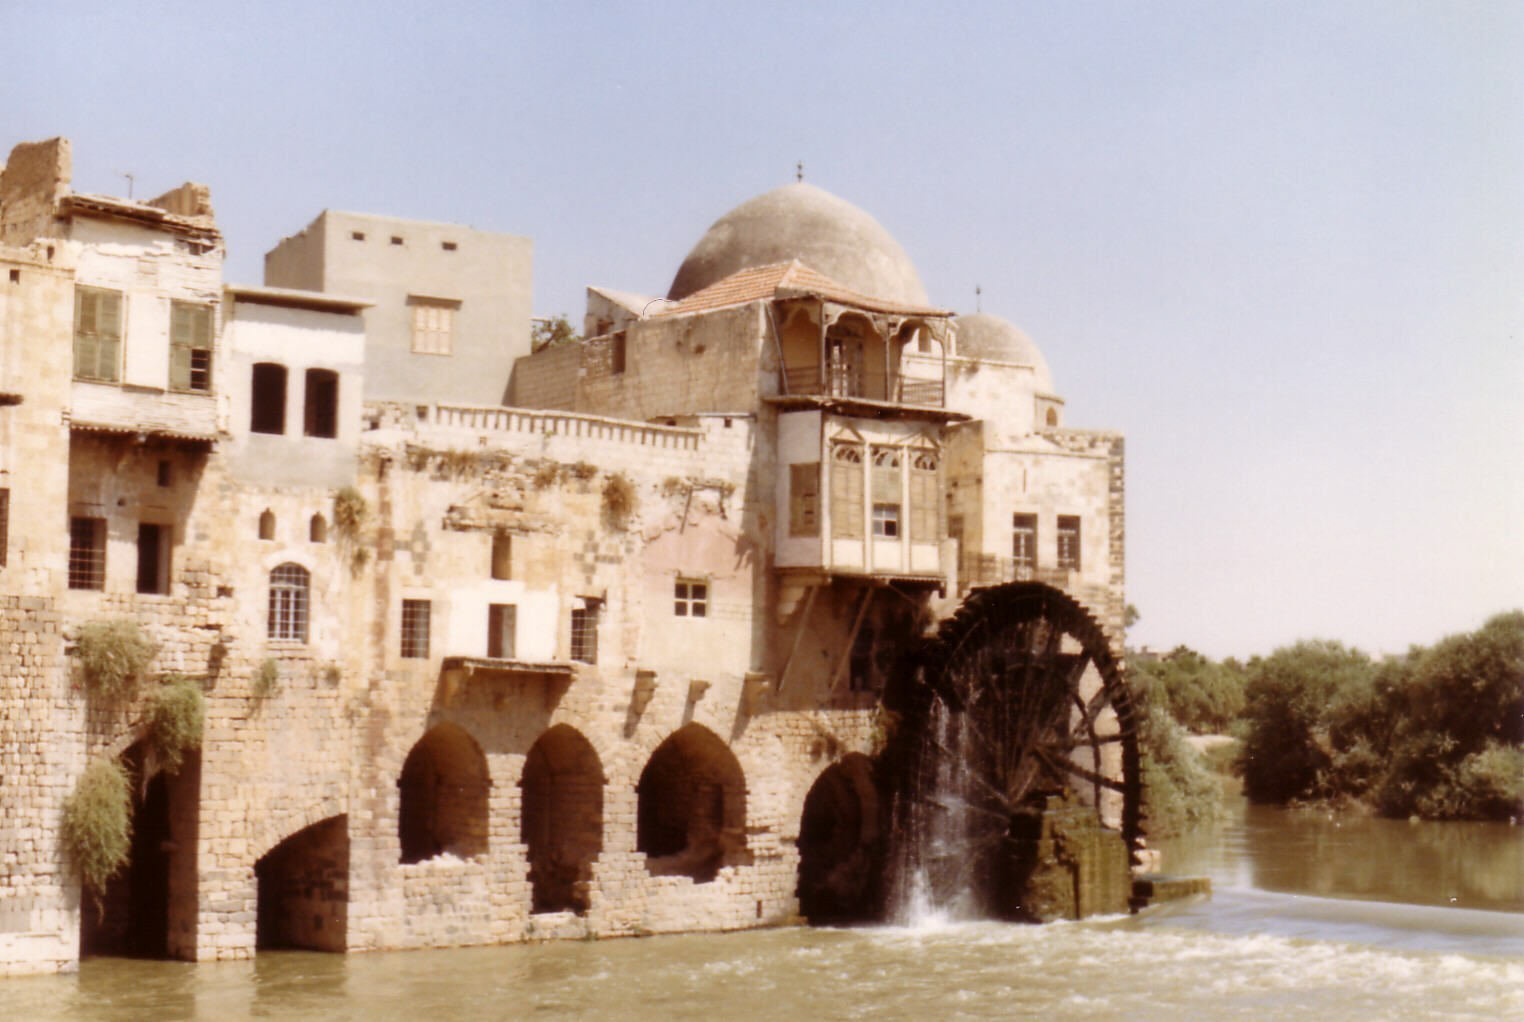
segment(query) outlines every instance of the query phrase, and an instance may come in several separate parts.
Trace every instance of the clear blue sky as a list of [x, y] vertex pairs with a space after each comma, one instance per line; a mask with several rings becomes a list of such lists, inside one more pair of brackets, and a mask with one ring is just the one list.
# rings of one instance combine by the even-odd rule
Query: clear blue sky
[[77, 189], [122, 194], [130, 170], [143, 197], [192, 178], [211, 184], [235, 282], [259, 282], [263, 252], [327, 207], [454, 221], [535, 238], [535, 311], [580, 316], [586, 283], [663, 294], [688, 247], [726, 209], [805, 170], [807, 179], [874, 213], [911, 253], [935, 303], [971, 312], [978, 283], [984, 309], [1021, 325], [1046, 352], [1073, 425], [1121, 428], [1128, 436], [1128, 589], [1142, 616], [1133, 641], [1244, 656], [1317, 635], [1388, 653], [1469, 628], [1524, 597], [1524, 2], [868, 3], [117, 3], [0, 0], [6, 69], [0, 84], [0, 146], [60, 134], [73, 138]]

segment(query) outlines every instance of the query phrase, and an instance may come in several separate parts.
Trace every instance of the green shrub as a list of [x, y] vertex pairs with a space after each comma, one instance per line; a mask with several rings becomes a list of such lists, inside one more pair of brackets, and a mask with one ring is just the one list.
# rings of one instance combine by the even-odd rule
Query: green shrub
[[342, 539], [353, 542], [357, 538], [368, 516], [368, 505], [364, 497], [353, 486], [346, 486], [335, 493], [333, 510], [335, 526]]
[[1227, 731], [1242, 712], [1244, 705], [1244, 680], [1241, 667], [1234, 659], [1216, 663], [1185, 646], [1179, 646], [1164, 657], [1130, 663], [1133, 684], [1139, 687], [1150, 704], [1167, 710], [1177, 723], [1193, 733], [1221, 733]]
[[129, 859], [131, 840], [131, 804], [128, 777], [121, 765], [115, 759], [99, 759], [92, 762], [78, 780], [74, 790], [64, 803], [60, 839], [66, 855], [86, 889], [99, 895], [107, 883]]
[[168, 679], [151, 697], [147, 713], [148, 739], [159, 763], [169, 773], [177, 772], [186, 753], [201, 744], [204, 721], [204, 698], [200, 686], [190, 678], [177, 677]]
[[1156, 837], [1169, 835], [1216, 818], [1221, 804], [1221, 786], [1200, 756], [1188, 743], [1180, 725], [1162, 708], [1153, 705], [1143, 716], [1139, 737], [1144, 810], [1149, 833]]
[[257, 668], [250, 682], [250, 693], [256, 700], [262, 700], [272, 695], [278, 690], [280, 679], [278, 662], [272, 658], [266, 658]]
[[157, 646], [147, 638], [136, 623], [126, 619], [88, 622], [81, 627], [76, 641], [76, 654], [82, 665], [87, 691], [109, 698], [130, 693], [144, 670], [157, 652]]
[[616, 473], [607, 479], [602, 492], [603, 510], [608, 523], [613, 527], [621, 529], [626, 527], [629, 519], [636, 510], [638, 499], [635, 487], [629, 478], [622, 473]]

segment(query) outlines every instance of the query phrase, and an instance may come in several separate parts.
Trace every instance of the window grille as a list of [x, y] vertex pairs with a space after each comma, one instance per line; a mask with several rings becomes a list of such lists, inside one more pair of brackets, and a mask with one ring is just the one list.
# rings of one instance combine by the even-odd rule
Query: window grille
[[310, 580], [309, 572], [300, 565], [288, 562], [278, 566], [271, 572], [267, 636], [272, 640], [301, 642], [307, 642]]
[[401, 657], [406, 658], [429, 658], [430, 633], [431, 600], [404, 599], [402, 603], [401, 622]]
[[675, 582], [674, 599], [674, 614], [679, 617], [707, 617], [707, 583], [688, 579], [680, 579]]
[[1081, 543], [1080, 520], [1079, 516], [1057, 516], [1057, 558], [1058, 568], [1077, 571], [1081, 569]]
[[83, 517], [73, 517], [70, 526], [70, 547], [68, 567], [68, 585], [70, 589], [89, 590], [100, 590], [104, 588], [105, 566], [105, 520], [101, 518]]
[[584, 608], [573, 608], [571, 615], [571, 660], [592, 664], [597, 663], [597, 622], [598, 612], [596, 607], [591, 606]]

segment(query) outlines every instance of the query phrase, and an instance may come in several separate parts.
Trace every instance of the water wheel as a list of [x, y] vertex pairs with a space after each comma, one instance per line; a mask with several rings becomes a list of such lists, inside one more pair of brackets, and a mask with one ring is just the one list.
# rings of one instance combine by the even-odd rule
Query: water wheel
[[1135, 860], [1141, 829], [1137, 720], [1132, 700], [1102, 629], [1080, 604], [1056, 589], [1036, 583], [1017, 583], [974, 592], [921, 651], [915, 670], [903, 672], [886, 690], [885, 702], [898, 721], [883, 762], [895, 798], [896, 872], [924, 886], [921, 895], [940, 905], [971, 898], [970, 914], [1004, 914], [997, 902], [1010, 895], [1012, 848], [1041, 828], [1041, 817], [1056, 804], [1090, 807], [1099, 821], [1120, 832], [1129, 859]]

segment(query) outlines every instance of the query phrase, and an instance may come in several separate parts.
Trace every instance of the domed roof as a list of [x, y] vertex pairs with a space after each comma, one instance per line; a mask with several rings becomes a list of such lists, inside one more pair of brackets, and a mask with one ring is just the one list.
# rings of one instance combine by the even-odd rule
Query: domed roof
[[1034, 366], [1036, 390], [1043, 393], [1054, 393], [1051, 372], [1043, 355], [1031, 338], [1010, 322], [989, 314], [977, 313], [958, 317], [954, 320], [956, 331], [956, 351], [959, 356], [976, 359]]
[[857, 207], [811, 184], [793, 183], [767, 192], [743, 203], [716, 221], [689, 253], [676, 274], [667, 297], [678, 301], [739, 271], [796, 260], [858, 293], [904, 305], [923, 306], [929, 304], [918, 275], [906, 252], [876, 220]]

